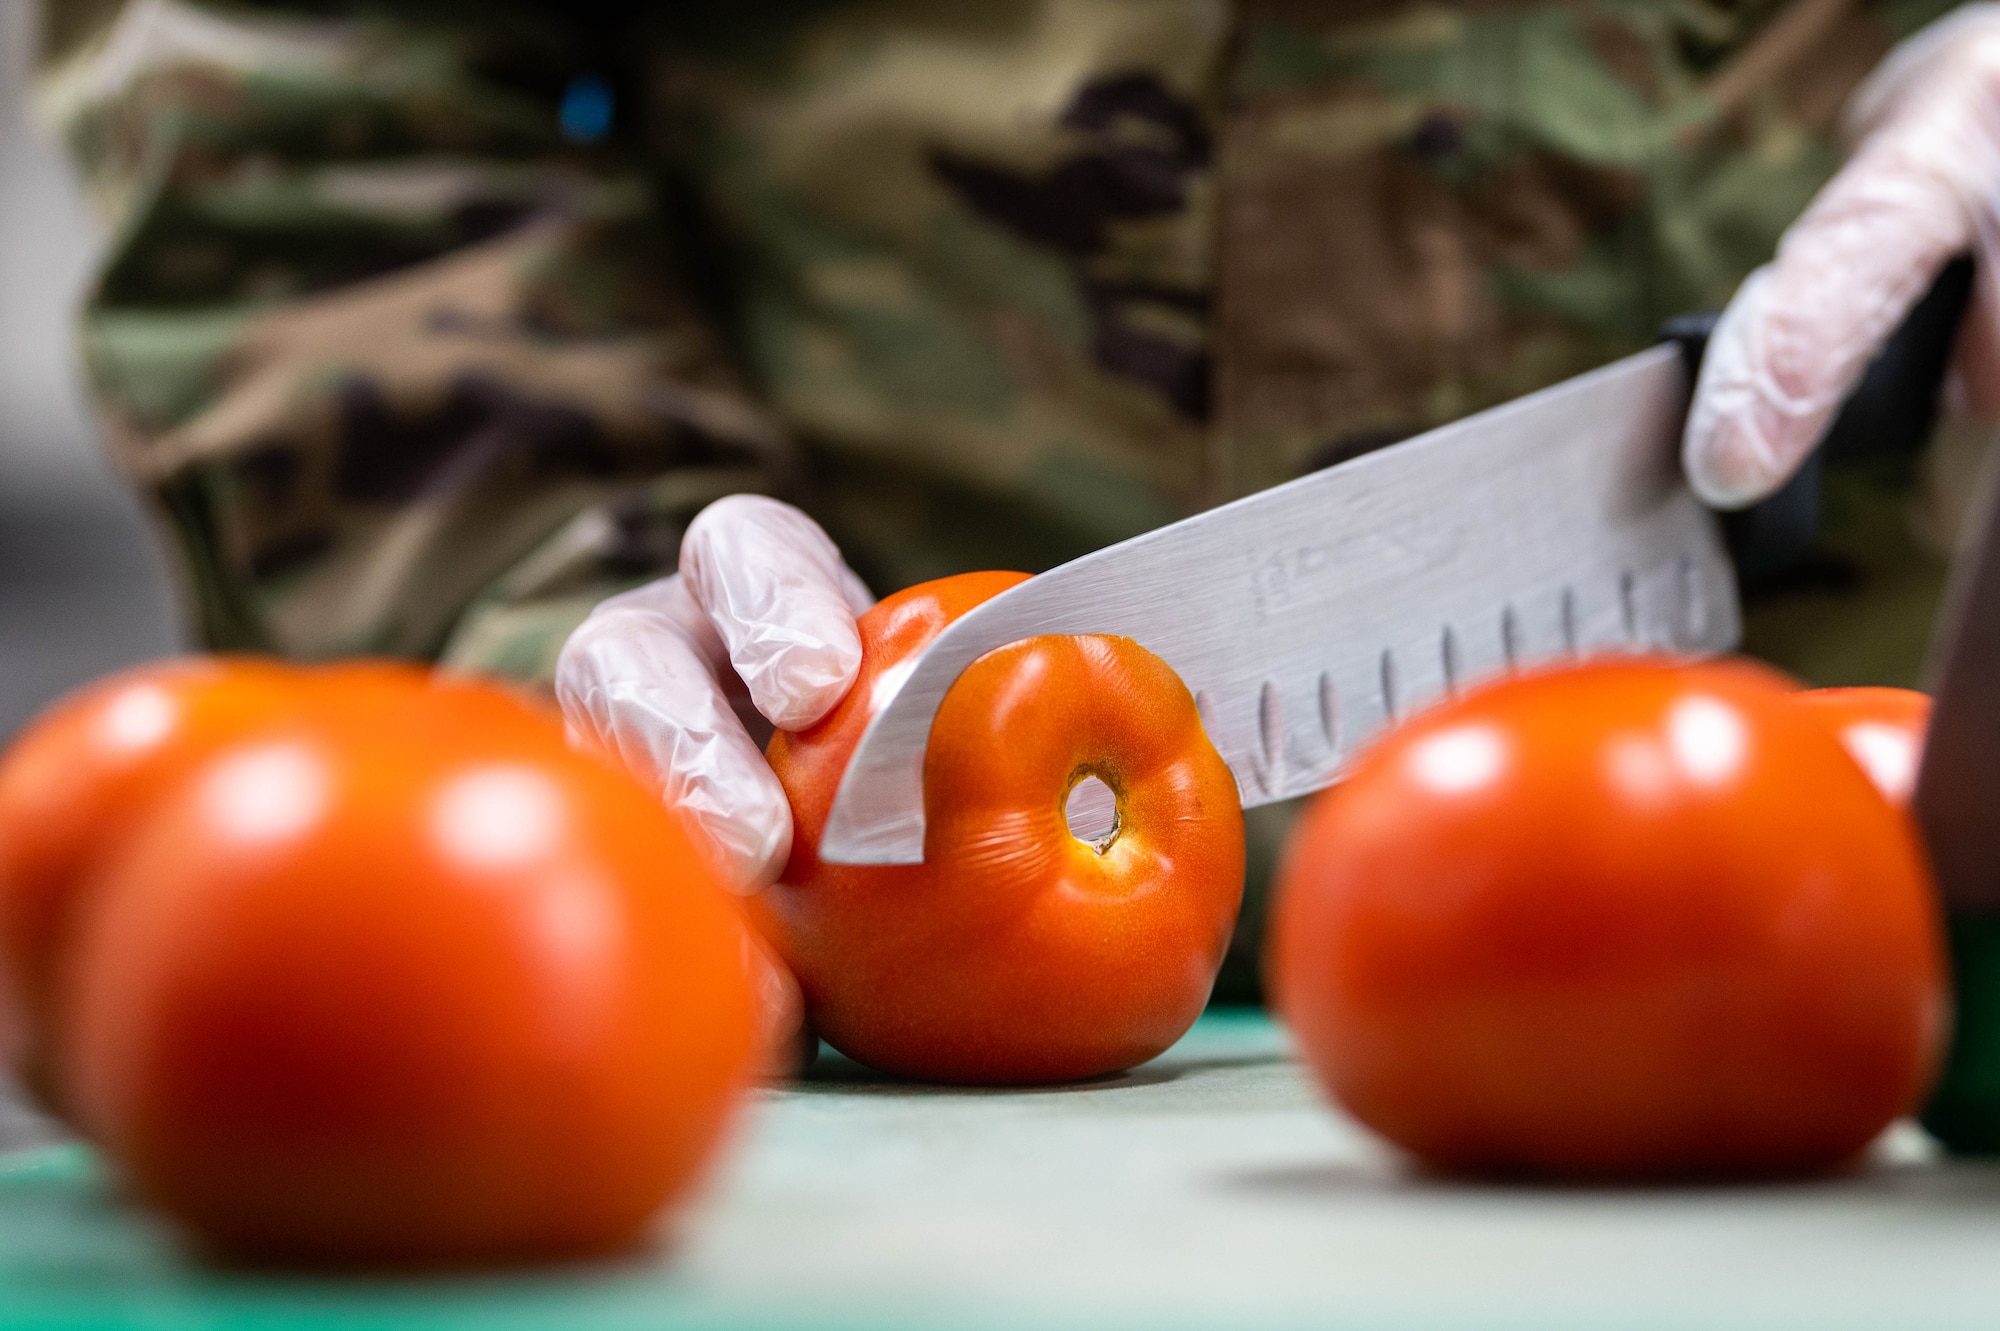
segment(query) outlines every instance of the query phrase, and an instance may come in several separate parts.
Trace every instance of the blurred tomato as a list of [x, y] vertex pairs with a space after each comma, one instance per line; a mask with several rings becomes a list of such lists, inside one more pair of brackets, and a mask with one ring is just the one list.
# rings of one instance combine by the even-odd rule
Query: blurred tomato
[[[964, 672], [946, 696], [932, 727], [925, 765], [926, 861], [920, 866], [846, 866], [823, 863], [816, 852], [838, 782], [889, 681], [956, 617], [1020, 580], [1021, 574], [975, 573], [924, 584], [886, 599], [861, 617], [862, 671], [846, 699], [812, 729], [775, 735], [768, 756], [790, 796], [796, 821], [792, 857], [780, 881], [752, 898], [752, 910], [800, 981], [810, 1022], [833, 1047], [874, 1067], [925, 1079], [980, 1083], [1051, 1082], [1130, 1068], [1164, 1050], [1196, 1019], [1209, 995], [1240, 900], [1244, 870], [1242, 821], [1234, 779], [1207, 739], [1190, 694], [1166, 664], [1127, 638], [1037, 637], [987, 653]], [[1116, 797], [1116, 826], [1107, 839], [1089, 843], [1070, 833], [1065, 806], [1075, 785], [1094, 776]]]
[[322, 695], [314, 716], [217, 749], [187, 775], [95, 885], [65, 982], [72, 1018], [63, 1079], [90, 1130], [122, 1159], [137, 1190], [220, 1250], [249, 1258], [416, 1263], [480, 1261], [601, 1251], [631, 1241], [663, 1202], [685, 1190], [714, 1150], [746, 1079], [753, 1041], [745, 933], [732, 903], [675, 818], [621, 772], [564, 748], [558, 723], [485, 686], [412, 680], [406, 693], [371, 673], [372, 701]]
[[394, 659], [359, 657], [340, 659], [314, 666], [309, 671], [316, 713], [331, 724], [351, 723], [379, 727], [405, 724], [451, 732], [473, 733], [486, 721], [504, 728], [519, 724], [525, 711], [561, 726], [559, 711], [546, 698], [523, 685], [497, 678]]
[[97, 682], [57, 702], [30, 725], [0, 759], [0, 1027], [9, 1063], [45, 1104], [60, 1108], [48, 1072], [60, 1018], [51, 1001], [82, 884], [200, 756], [297, 708], [300, 672], [257, 658], [188, 657], [142, 666]]
[[[523, 708], [543, 715], [559, 727], [561, 714], [541, 695], [507, 681], [381, 659], [357, 658], [317, 668], [314, 672], [321, 698], [318, 715], [338, 725], [338, 716], [366, 726], [407, 725], [421, 729], [442, 720], [459, 729], [516, 723]], [[797, 983], [767, 943], [753, 930], [744, 930], [745, 948], [756, 1001], [760, 1076], [779, 1081], [796, 1075], [815, 1053], [818, 1041], [802, 1028], [802, 1004]], [[717, 874], [737, 890], [748, 890], [728, 877], [732, 871], [719, 856], [711, 858]], [[686, 827], [704, 854], [710, 849], [691, 820]], [[594, 750], [602, 760], [622, 769], [618, 756]], [[450, 704], [440, 711], [440, 699]]]
[[1360, 756], [1349, 780], [1317, 801], [1298, 827], [1281, 876], [1273, 968], [1285, 1015], [1317, 1077], [1359, 1119], [1413, 1152], [1451, 1168], [1610, 1176], [1804, 1170], [1851, 1156], [1917, 1100], [1936, 1066], [1946, 1002], [1942, 944], [1923, 860], [1911, 829], [1782, 682], [1732, 665], [1690, 666], [1630, 660], [1517, 676], [1421, 714]]
[[1832, 726], [1843, 745], [1886, 797], [1899, 807], [1907, 807], [1912, 796], [1928, 730], [1932, 704], [1931, 697], [1919, 691], [1886, 687], [1845, 687], [1803, 691], [1793, 696]]

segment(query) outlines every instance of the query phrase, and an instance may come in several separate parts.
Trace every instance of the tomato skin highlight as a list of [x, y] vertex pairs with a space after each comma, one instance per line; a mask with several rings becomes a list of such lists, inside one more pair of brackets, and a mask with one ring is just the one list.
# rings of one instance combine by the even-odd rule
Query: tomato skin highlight
[[677, 819], [622, 773], [563, 746], [559, 724], [484, 686], [409, 687], [372, 679], [373, 701], [355, 711], [330, 698], [315, 718], [269, 728], [207, 755], [91, 887], [65, 983], [73, 1024], [64, 1050], [63, 1079], [92, 1135], [120, 1158], [137, 1192], [232, 1258], [291, 1263], [455, 1265], [605, 1252], [634, 1241], [664, 1201], [683, 1195], [712, 1156], [746, 1087], [755, 1042], [741, 916]]
[[[863, 667], [849, 696], [812, 729], [775, 735], [768, 753], [793, 802], [793, 855], [779, 882], [753, 897], [751, 911], [800, 981], [812, 1025], [836, 1049], [881, 1070], [929, 1080], [983, 1084], [1053, 1083], [1119, 1071], [1154, 1057], [1187, 1030], [1205, 1005], [1240, 903], [1244, 870], [1242, 819], [1233, 778], [1206, 738], [1191, 697], [1170, 668], [1129, 640], [1096, 636], [1035, 638], [993, 651], [968, 668], [942, 702], [926, 756], [926, 862], [911, 866], [842, 866], [823, 863], [816, 852], [839, 780], [870, 716], [882, 676], [921, 651], [949, 622], [1024, 576], [985, 572], [938, 580], [888, 598], [861, 618]], [[1063, 808], [1072, 784], [1094, 774], [1118, 796], [1120, 830], [1102, 853], [1070, 835]]]
[[1932, 698], [1920, 691], [1889, 687], [1840, 687], [1801, 691], [1794, 698], [1828, 723], [1851, 755], [1890, 801], [1901, 808], [1909, 807], [1923, 754], [1932, 708]]
[[1853, 1155], [1917, 1102], [1936, 1070], [1947, 1009], [1944, 951], [1927, 868], [1910, 822], [1882, 798], [1825, 726], [1776, 681], [1727, 663], [1693, 666], [1632, 659], [1515, 676], [1421, 714], [1361, 755], [1346, 783], [1320, 796], [1296, 829], [1280, 877], [1270, 966], [1285, 1017], [1322, 1086], [1360, 1120], [1419, 1157], [1453, 1170], [1600, 1177], [1786, 1173], [1829, 1166]]
[[55, 998], [83, 886], [203, 753], [298, 709], [302, 671], [255, 657], [182, 657], [135, 667], [87, 685], [55, 703], [34, 720], [0, 758], [0, 1033], [9, 1065], [42, 1105], [60, 1114], [64, 1103], [51, 1073], [62, 1020]]

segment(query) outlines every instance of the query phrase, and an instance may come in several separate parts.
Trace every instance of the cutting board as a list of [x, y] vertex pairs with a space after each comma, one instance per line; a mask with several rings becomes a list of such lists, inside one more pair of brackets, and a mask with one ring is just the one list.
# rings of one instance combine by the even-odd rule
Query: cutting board
[[85, 1147], [64, 1143], [0, 1156], [0, 1326], [221, 1331], [248, 1327], [502, 1329], [1181, 1327], [1536, 1328], [1992, 1327], [2000, 1317], [2000, 1166], [1944, 1160], [1912, 1125], [1892, 1129], [1861, 1168], [1837, 1177], [1781, 1185], [1583, 1189], [1489, 1185], [1427, 1177], [1325, 1107], [1262, 1013], [1212, 1013], [1166, 1056], [1130, 1074], [1076, 1087], [1028, 1091], [941, 1089], [884, 1080], [836, 1057], [798, 1087], [761, 1093], [727, 1161], [690, 1214], [641, 1252], [601, 1264], [461, 1278], [317, 1279], [216, 1270], [192, 1261], [169, 1232], [124, 1200], [115, 1178]]

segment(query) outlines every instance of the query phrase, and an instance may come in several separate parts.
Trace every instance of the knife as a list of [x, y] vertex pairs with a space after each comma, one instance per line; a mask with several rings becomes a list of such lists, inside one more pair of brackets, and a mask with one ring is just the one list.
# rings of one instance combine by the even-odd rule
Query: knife
[[[1655, 650], [1698, 656], [1730, 650], [1741, 634], [1736, 580], [1719, 521], [1691, 495], [1677, 456], [1703, 331], [1699, 327], [1661, 345], [1531, 395], [1084, 556], [1012, 587], [956, 620], [894, 678], [849, 761], [819, 844], [823, 860], [847, 864], [920, 864], [924, 847], [922, 759], [941, 698], [967, 665], [994, 648], [1041, 633], [1126, 635], [1165, 659], [1193, 693], [1209, 738], [1232, 770], [1245, 808], [1309, 793], [1334, 783], [1348, 759], [1384, 726], [1501, 670], [1608, 651]], [[1946, 311], [1928, 297], [1891, 345], [1907, 342], [1911, 328], [1957, 318], [1963, 298]], [[1933, 401], [1944, 356], [1887, 376], [1899, 383], [1928, 376], [1916, 401]]]

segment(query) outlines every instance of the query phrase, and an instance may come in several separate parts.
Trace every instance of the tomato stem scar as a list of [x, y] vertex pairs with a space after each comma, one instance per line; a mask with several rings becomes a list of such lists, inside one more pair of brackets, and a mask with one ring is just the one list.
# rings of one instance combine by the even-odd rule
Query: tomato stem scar
[[1121, 833], [1124, 823], [1124, 796], [1105, 774], [1084, 765], [1073, 772], [1065, 788], [1063, 806], [1064, 815], [1070, 834], [1100, 855], [1106, 854]]

